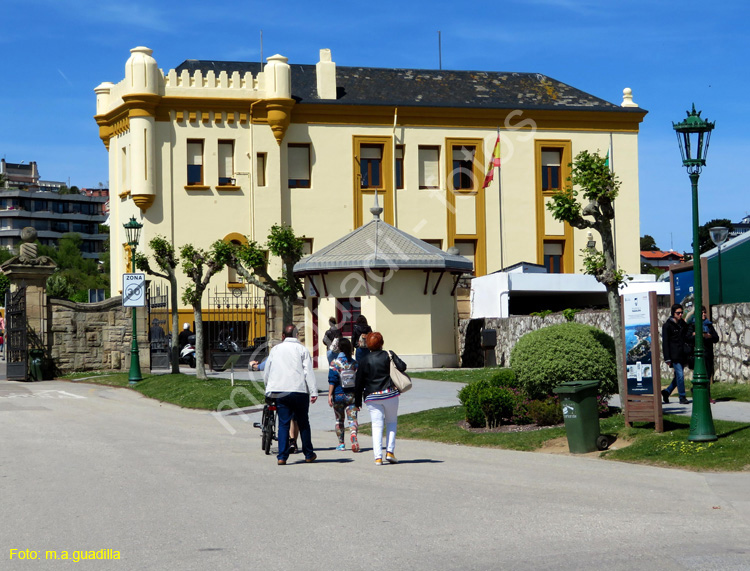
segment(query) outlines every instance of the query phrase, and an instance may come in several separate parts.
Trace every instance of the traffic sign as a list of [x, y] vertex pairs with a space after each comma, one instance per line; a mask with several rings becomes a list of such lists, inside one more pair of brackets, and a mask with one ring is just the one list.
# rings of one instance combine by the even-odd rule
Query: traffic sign
[[145, 306], [145, 274], [139, 273], [127, 273], [123, 275], [123, 307], [141, 307]]

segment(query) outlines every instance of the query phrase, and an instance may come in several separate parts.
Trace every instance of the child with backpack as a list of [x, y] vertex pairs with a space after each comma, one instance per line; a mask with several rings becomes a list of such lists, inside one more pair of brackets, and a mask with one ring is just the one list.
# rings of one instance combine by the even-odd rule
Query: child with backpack
[[359, 452], [360, 448], [357, 440], [358, 422], [357, 416], [358, 410], [354, 402], [355, 380], [357, 368], [357, 363], [352, 357], [352, 346], [350, 340], [342, 337], [338, 339], [338, 355], [330, 364], [328, 381], [329, 385], [328, 404], [333, 408], [335, 416], [335, 429], [339, 442], [337, 450], [342, 451], [346, 449], [344, 442], [345, 438], [344, 419], [348, 423], [350, 432], [351, 448], [354, 453]]

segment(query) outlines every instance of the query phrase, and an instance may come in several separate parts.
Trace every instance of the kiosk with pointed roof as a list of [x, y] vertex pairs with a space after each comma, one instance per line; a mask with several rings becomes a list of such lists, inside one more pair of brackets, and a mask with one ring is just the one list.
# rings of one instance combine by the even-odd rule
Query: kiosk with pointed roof
[[305, 327], [320, 334], [306, 335], [306, 343], [312, 353], [319, 356], [318, 366], [327, 367], [322, 339], [330, 316], [335, 316], [347, 336], [351, 335], [352, 316], [365, 315], [371, 327], [383, 334], [386, 349], [394, 350], [412, 368], [457, 366], [455, 289], [460, 276], [473, 270], [472, 262], [465, 257], [445, 252], [384, 222], [380, 217], [383, 209], [379, 206], [376, 193], [372, 221], [299, 261], [294, 268], [294, 273], [305, 281], [306, 305]]

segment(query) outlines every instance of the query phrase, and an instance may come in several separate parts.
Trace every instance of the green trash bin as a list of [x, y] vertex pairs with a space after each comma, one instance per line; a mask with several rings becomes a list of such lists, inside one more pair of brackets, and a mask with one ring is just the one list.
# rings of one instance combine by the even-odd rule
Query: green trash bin
[[42, 363], [44, 355], [44, 350], [36, 349], [31, 349], [29, 352], [29, 360], [28, 364], [29, 370], [29, 379], [32, 381], [39, 381], [43, 380]]
[[570, 453], [584, 453], [607, 449], [608, 439], [601, 435], [600, 431], [597, 398], [599, 381], [574, 381], [561, 384], [553, 391], [560, 396]]

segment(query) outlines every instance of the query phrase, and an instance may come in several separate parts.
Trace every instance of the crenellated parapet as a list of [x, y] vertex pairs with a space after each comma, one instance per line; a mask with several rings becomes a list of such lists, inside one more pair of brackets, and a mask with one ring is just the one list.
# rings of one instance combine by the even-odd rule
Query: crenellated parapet
[[[125, 78], [118, 83], [104, 82], [95, 89], [97, 100], [96, 120], [100, 127], [100, 137], [108, 148], [111, 139], [129, 132], [132, 120], [137, 117], [152, 118], [158, 121], [195, 121], [244, 125], [250, 121], [269, 124], [280, 145], [291, 118], [291, 110], [295, 103], [291, 96], [291, 70], [287, 58], [279, 54], [269, 57], [263, 71], [256, 74], [208, 70], [183, 70], [179, 73], [173, 68], [166, 75], [158, 68], [151, 49], [141, 46], [132, 49], [125, 66]], [[250, 113], [250, 105], [256, 102], [267, 102]]]
[[255, 78], [251, 72], [241, 74], [236, 71], [230, 75], [225, 71], [220, 71], [217, 77], [215, 70], [210, 70], [204, 75], [202, 70], [195, 70], [192, 75], [186, 68], [179, 74], [172, 68], [165, 78], [165, 85], [167, 90], [186, 89], [194, 91], [198, 89], [220, 89], [243, 90], [255, 92], [264, 91], [264, 72], [260, 72]]

